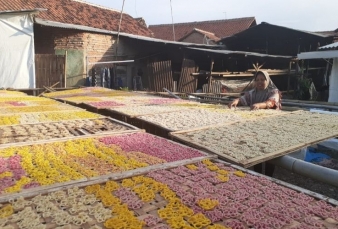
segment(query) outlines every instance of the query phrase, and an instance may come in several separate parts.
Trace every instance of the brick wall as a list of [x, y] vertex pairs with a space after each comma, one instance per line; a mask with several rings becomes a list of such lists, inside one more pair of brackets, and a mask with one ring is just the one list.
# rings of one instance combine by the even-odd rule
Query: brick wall
[[55, 54], [55, 50], [69, 50], [67, 49], [84, 50], [84, 44], [83, 39], [84, 33], [79, 30], [66, 29], [54, 27], [48, 27], [35, 24], [34, 26], [35, 52], [38, 54]]
[[[103, 62], [115, 60], [116, 50], [116, 36], [104, 34], [86, 32], [78, 30], [53, 27], [49, 27], [38, 25], [34, 25], [35, 39], [35, 47], [36, 53], [43, 54], [54, 54], [63, 55], [67, 49], [67, 86], [76, 86], [83, 85], [87, 75], [86, 71], [91, 72], [92, 65], [87, 65], [87, 60], [90, 62]], [[118, 60], [132, 59], [134, 55], [134, 51], [129, 42], [125, 41], [125, 38], [120, 37], [118, 48]], [[126, 82], [130, 88], [131, 78], [134, 73], [132, 70], [136, 67], [132, 64], [125, 64], [127, 67], [127, 77]], [[111, 64], [101, 65], [95, 66], [99, 68], [103, 66], [108, 67], [114, 66]]]

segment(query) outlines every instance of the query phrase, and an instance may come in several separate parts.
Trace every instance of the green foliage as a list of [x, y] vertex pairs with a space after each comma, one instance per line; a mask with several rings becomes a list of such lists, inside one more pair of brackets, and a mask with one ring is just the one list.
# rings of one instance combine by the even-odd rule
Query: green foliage
[[309, 90], [311, 86], [312, 80], [313, 79], [307, 78], [304, 77], [303, 79], [299, 78], [298, 80], [299, 90], [300, 88], [299, 93], [298, 95], [299, 99], [304, 99], [306, 100], [310, 98], [310, 95]]

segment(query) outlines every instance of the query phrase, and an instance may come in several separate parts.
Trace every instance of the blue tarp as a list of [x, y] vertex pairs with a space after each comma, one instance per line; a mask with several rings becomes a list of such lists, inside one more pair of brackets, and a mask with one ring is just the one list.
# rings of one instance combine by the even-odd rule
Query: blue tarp
[[304, 160], [308, 162], [317, 162], [317, 163], [323, 160], [324, 159], [330, 159], [330, 156], [327, 155], [323, 153], [317, 152], [315, 148], [309, 147], [306, 152], [306, 155]]

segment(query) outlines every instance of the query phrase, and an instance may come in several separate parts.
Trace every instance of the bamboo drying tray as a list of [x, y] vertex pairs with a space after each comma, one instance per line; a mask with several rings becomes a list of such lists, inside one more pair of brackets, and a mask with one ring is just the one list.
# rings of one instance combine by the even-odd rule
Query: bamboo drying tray
[[[19, 142], [38, 143], [50, 139], [68, 139], [71, 137], [85, 135], [90, 135], [104, 133], [129, 133], [138, 132], [139, 128], [112, 118], [105, 117], [103, 118], [85, 119], [71, 120], [55, 122], [38, 123], [32, 124], [13, 125], [0, 127], [0, 141], [2, 142], [0, 145], [1, 148], [15, 145]], [[93, 127], [98, 129], [89, 129], [86, 125], [91, 122], [94, 126]], [[40, 133], [41, 129], [45, 131], [47, 136], [51, 131], [53, 131], [51, 136], [46, 137], [44, 133]], [[26, 130], [30, 128], [34, 128], [34, 131], [32, 133], [28, 134]], [[75, 122], [81, 122], [83, 126], [77, 126]], [[114, 127], [114, 125], [120, 129], [115, 130], [110, 127]], [[12, 128], [11, 132], [8, 131]]]
[[[202, 151], [198, 151], [201, 156], [187, 159], [183, 159], [171, 162], [158, 162], [155, 164], [140, 168], [123, 171], [111, 172], [105, 175], [90, 177], [59, 183], [55, 183], [51, 185], [47, 185], [34, 188], [24, 189], [19, 192], [7, 194], [0, 194], [0, 200], [21, 196], [32, 195], [50, 190], [61, 189], [62, 187], [76, 184], [81, 183], [85, 181], [102, 181], [107, 180], [112, 178], [115, 179], [128, 176], [133, 176], [143, 174], [150, 171], [169, 168], [190, 163], [194, 163], [206, 159], [214, 159], [218, 156], [208, 154]], [[118, 136], [123, 136], [131, 134], [140, 133], [144, 130], [139, 130], [138, 132], [128, 133], [104, 133], [92, 135], [86, 135], [66, 138], [58, 139], [54, 139], [46, 140], [34, 143], [24, 142], [26, 143], [18, 143], [11, 146], [14, 147], [37, 146], [46, 144], [68, 142], [73, 140], [88, 139], [100, 139], [105, 137]], [[177, 146], [179, 148], [190, 148], [188, 146], [152, 135], [152, 137], [156, 139], [163, 140]], [[0, 145], [0, 149], [11, 147], [9, 146], [5, 147]], [[110, 145], [105, 145], [108, 147]], [[118, 144], [115, 145], [118, 146]]]
[[[142, 115], [136, 116], [136, 119], [148, 124], [152, 125], [157, 128], [161, 128], [169, 132], [186, 131], [198, 129], [203, 129], [221, 125], [226, 124], [230, 124], [236, 122], [254, 119], [257, 119], [270, 117], [284, 115], [288, 114], [288, 112], [281, 112], [268, 114], [268, 113], [264, 116], [253, 116], [248, 118], [242, 117], [241, 111], [237, 112], [236, 111], [230, 112], [225, 111], [222, 109], [218, 110], [206, 108], [187, 108], [179, 111], [156, 113], [152, 115]], [[251, 111], [253, 115], [257, 111]], [[205, 119], [209, 119], [208, 121], [204, 121]]]
[[[246, 224], [245, 214], [250, 211], [258, 212], [262, 214], [264, 208], [274, 210], [270, 208], [271, 204], [275, 204], [279, 207], [283, 206], [283, 208], [273, 211], [279, 213], [278, 217], [284, 217], [285, 221], [289, 220], [290, 223], [285, 222], [284, 229], [289, 229], [301, 223], [310, 227], [306, 222], [305, 217], [315, 218], [320, 223], [326, 226], [322, 228], [335, 228], [336, 225], [335, 220], [320, 216], [319, 212], [314, 211], [315, 217], [312, 215], [309, 216], [301, 212], [307, 208], [292, 202], [291, 199], [297, 199], [298, 196], [304, 198], [309, 204], [309, 206], [317, 206], [319, 211], [326, 208], [331, 208], [336, 210], [338, 203], [337, 201], [309, 191], [256, 173], [236, 166], [213, 159], [212, 161], [220, 167], [222, 166], [230, 171], [230, 177], [235, 177], [231, 171], [234, 170], [239, 170], [245, 173], [244, 178], [237, 178], [224, 183], [224, 185], [228, 185], [233, 187], [233, 189], [225, 191], [230, 198], [226, 200], [228, 203], [220, 206], [226, 212], [231, 212], [226, 216], [222, 216], [220, 220], [215, 220], [215, 224], [227, 225], [231, 220], [236, 220], [248, 228], [263, 221], [269, 223], [276, 220], [267, 213], [263, 213], [263, 217], [251, 225]], [[157, 169], [164, 170], [182, 178], [187, 180], [186, 177], [176, 175], [172, 169], [176, 169], [180, 166], [199, 163], [203, 159], [199, 159], [168, 165], [162, 168], [148, 168], [136, 171], [128, 171], [114, 176], [71, 184], [66, 184], [62, 187], [58, 187], [42, 190], [31, 190], [21, 195], [26, 200], [30, 200], [38, 195], [49, 195], [57, 192], [67, 194], [69, 189], [77, 190], [82, 189], [90, 185], [103, 185], [108, 181], [116, 181], [121, 189], [124, 179], [129, 178], [133, 178], [140, 175], [148, 176], [153, 171], [157, 171]], [[148, 216], [159, 218], [160, 216], [158, 210], [169, 207], [167, 198], [163, 198], [160, 192], [154, 190], [155, 196], [151, 201], [143, 201], [143, 206], [134, 210], [130, 210], [135, 214], [132, 216], [142, 220]], [[267, 191], [257, 194], [246, 192], [248, 196], [244, 201], [233, 199], [232, 198], [236, 193], [245, 189], [236, 186], [241, 179], [251, 183], [246, 189], [253, 190], [258, 190], [258, 186]], [[173, 183], [183, 189], [186, 193], [195, 194], [194, 188], [198, 188], [204, 191], [204, 187], [193, 187], [186, 183], [181, 183], [173, 180]], [[261, 206], [255, 207], [249, 206], [246, 202], [252, 198], [254, 199], [258, 197], [263, 201]], [[278, 195], [283, 195], [287, 194], [289, 205], [282, 201], [278, 202], [278, 200], [282, 200], [282, 196], [268, 196], [269, 189], [274, 190]], [[93, 225], [103, 226], [103, 223], [96, 222], [93, 216], [86, 224], [80, 225], [84, 228], [88, 228]], [[14, 195], [0, 197], [0, 203], [9, 204], [8, 201], [20, 197], [20, 195]], [[45, 223], [48, 228], [56, 227], [56, 224], [49, 218], [42, 217], [41, 213], [41, 222]], [[300, 218], [292, 219], [283, 212], [295, 212], [296, 216], [300, 214]], [[210, 198], [222, 198], [217, 191], [214, 193], [209, 193]], [[168, 221], [163, 219], [155, 225], [168, 226]], [[222, 191], [222, 184], [212, 184], [215, 189]], [[183, 205], [191, 209], [191, 205], [186, 205], [181, 196], [176, 196], [182, 201]], [[203, 213], [206, 217], [212, 210], [205, 210]], [[61, 209], [68, 212], [70, 206]], [[191, 216], [187, 216], [184, 219], [186, 223]], [[130, 187], [126, 189], [134, 193]], [[141, 228], [153, 228], [145, 226]], [[110, 211], [112, 207], [107, 207]], [[112, 192], [116, 195], [116, 191]], [[19, 209], [16, 213], [23, 209]], [[88, 206], [97, 205], [94, 204]]]
[[[262, 118], [251, 120], [236, 122], [220, 125], [210, 126], [206, 128], [203, 127], [190, 130], [173, 132], [169, 133], [172, 138], [191, 146], [196, 147], [217, 155], [221, 158], [247, 168], [259, 163], [284, 155], [288, 154], [304, 147], [338, 136], [338, 118], [331, 115], [319, 114], [315, 114], [310, 112], [296, 111], [285, 115]], [[293, 116], [302, 119], [307, 117], [306, 115], [314, 116], [314, 122], [317, 116], [325, 119], [322, 124], [319, 121], [317, 128], [303, 126], [303, 134], [301, 128], [295, 122], [289, 123], [288, 120]], [[284, 117], [285, 121], [281, 126], [268, 126], [264, 134], [271, 140], [262, 139], [258, 139], [260, 132], [255, 130], [253, 125], [264, 125], [264, 122], [271, 120], [277, 120]], [[284, 143], [280, 138], [283, 128], [287, 129], [291, 132], [285, 133], [285, 137], [292, 134], [292, 139], [287, 139]], [[246, 158], [240, 158], [238, 153], [249, 152], [244, 150], [251, 148], [252, 147], [251, 153], [255, 156], [249, 156]], [[265, 144], [265, 149], [276, 147], [276, 149], [270, 152], [269, 149], [265, 152], [258, 150], [256, 146], [260, 147]], [[210, 136], [217, 133], [217, 139], [210, 138], [201, 140], [198, 136]], [[320, 130], [326, 128], [321, 132], [319, 136], [311, 136], [312, 132]], [[222, 144], [233, 139], [233, 146]], [[283, 145], [275, 147], [276, 144], [281, 144], [282, 141]], [[326, 126], [330, 122], [333, 126]], [[298, 143], [292, 143], [293, 140], [298, 141]], [[242, 131], [245, 126], [245, 133]], [[234, 138], [238, 132], [238, 137]], [[305, 135], [305, 139], [301, 136]], [[318, 126], [323, 124], [323, 127]], [[199, 139], [194, 141], [194, 138]]]
[[[4, 118], [8, 117], [9, 118], [14, 117], [19, 122], [15, 124], [4, 124], [0, 121], [0, 126], [31, 124], [41, 123], [56, 122], [70, 120], [80, 120], [91, 119], [104, 118], [104, 116], [86, 111], [84, 110], [70, 110], [70, 111], [66, 113], [61, 111], [41, 112], [20, 113], [16, 114], [0, 114], [0, 118]], [[58, 114], [60, 114], [59, 118]]]
[[3, 108], [0, 110], [0, 114], [11, 114], [30, 113], [34, 113], [53, 112], [66, 112], [74, 110], [80, 111], [78, 110], [83, 110], [83, 109], [65, 104], [55, 104], [57, 105], [38, 106], [31, 106], [11, 107], [7, 107]]
[[[129, 118], [134, 118], [140, 116], [157, 115], [155, 114], [171, 113], [186, 110], [191, 110], [191, 108], [182, 108], [174, 106], [168, 105], [139, 105], [141, 106], [137, 106], [137, 108], [142, 108], [142, 111], [130, 111], [135, 107], [133, 106], [128, 106], [124, 107], [112, 108], [106, 109], [108, 110], [119, 115], [128, 117]], [[151, 111], [152, 108], [155, 108], [155, 110]]]

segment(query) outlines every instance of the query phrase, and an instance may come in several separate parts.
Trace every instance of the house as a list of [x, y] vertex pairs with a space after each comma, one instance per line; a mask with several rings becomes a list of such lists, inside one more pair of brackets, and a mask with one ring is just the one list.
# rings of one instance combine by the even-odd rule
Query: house
[[216, 45], [216, 42], [221, 39], [218, 37], [213, 33], [194, 28], [192, 31], [183, 37], [178, 40], [182, 42], [195, 43], [201, 43], [201, 40], [203, 44], [212, 45]]
[[[240, 18], [221, 20], [202, 21], [196, 22], [192, 22], [169, 24], [149, 25], [149, 29], [154, 33], [154, 37], [160, 39], [166, 40], [177, 41], [191, 42], [199, 44], [206, 44], [207, 40], [216, 41], [222, 38], [227, 37], [240, 32], [251, 27], [256, 25], [256, 21], [254, 17], [246, 17], [244, 18]], [[173, 30], [174, 25], [175, 36], [174, 37]]]
[[[297, 57], [297, 53], [315, 51], [321, 46], [331, 44], [334, 40], [334, 35], [330, 34], [303, 31], [263, 22], [260, 24], [226, 38], [219, 40], [218, 43], [223, 45], [231, 50], [262, 53], [272, 55], [284, 55]], [[296, 77], [291, 78], [291, 84], [294, 84], [293, 88], [296, 88], [301, 75], [306, 75], [307, 77], [312, 79], [317, 91], [321, 91], [323, 92], [327, 89], [327, 85], [325, 82], [325, 75], [327, 71], [327, 65], [325, 61], [321, 60], [312, 60], [310, 61], [307, 60], [303, 61], [296, 61], [292, 67], [298, 74], [293, 75]]]
[[[119, 26], [121, 15], [120, 11], [96, 5], [79, 0], [60, 0], [56, 1], [30, 0], [25, 1], [19, 0], [8, 1], [4, 0], [0, 0], [0, 12], [13, 11], [32, 10], [38, 8], [46, 9], [46, 11], [42, 11], [34, 17], [34, 38], [35, 54], [42, 55], [67, 55], [66, 78], [65, 85], [70, 86], [83, 85], [91, 66], [87, 64], [105, 61], [120, 60], [127, 59], [128, 47], [127, 48], [121, 39], [118, 43], [118, 31], [127, 34], [132, 34], [137, 36], [152, 37], [151, 31], [141, 23], [127, 14], [122, 15], [121, 25]], [[35, 87], [52, 86], [53, 82], [40, 82]], [[44, 57], [38, 60], [44, 61]], [[49, 84], [44, 86], [43, 83]]]
[[321, 46], [332, 43], [333, 37], [329, 35], [312, 32], [303, 31], [281, 26], [270, 24], [263, 21], [261, 24], [253, 26], [245, 30], [222, 39], [218, 41], [218, 44], [225, 45], [228, 49], [232, 50], [262, 53], [274, 55], [289, 55], [296, 56], [300, 52], [315, 50]]
[[315, 33], [328, 36], [333, 37], [334, 42], [337, 42], [338, 40], [338, 29], [330, 31], [319, 31], [315, 32]]

